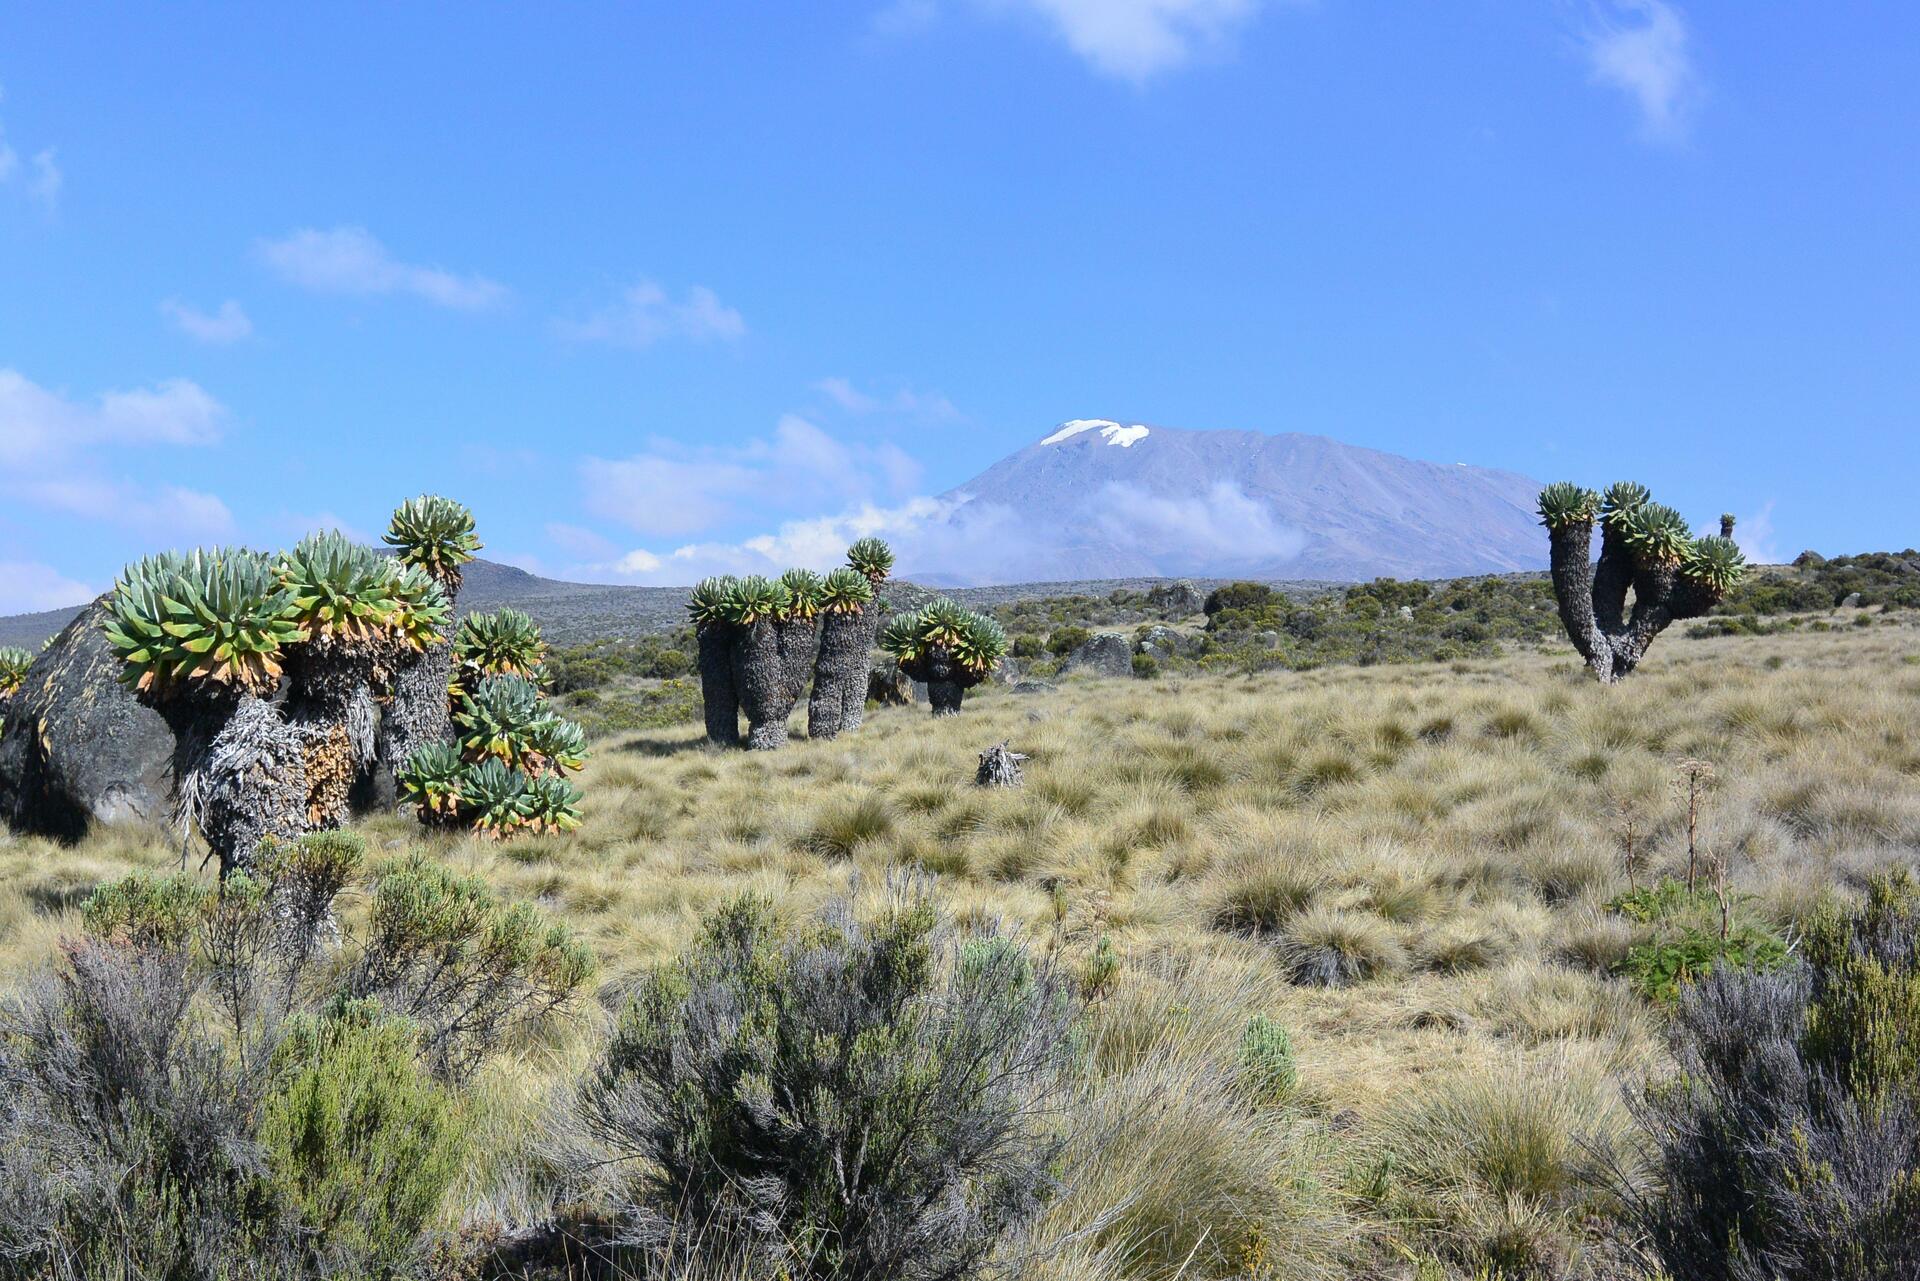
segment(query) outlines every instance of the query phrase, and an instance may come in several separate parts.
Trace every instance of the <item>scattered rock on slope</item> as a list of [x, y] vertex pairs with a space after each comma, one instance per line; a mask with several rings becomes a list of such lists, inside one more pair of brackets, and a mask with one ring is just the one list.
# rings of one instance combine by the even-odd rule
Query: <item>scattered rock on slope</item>
[[1132, 649], [1127, 637], [1119, 632], [1102, 632], [1096, 634], [1071, 652], [1063, 669], [1067, 673], [1081, 672], [1110, 677], [1130, 677], [1132, 673]]

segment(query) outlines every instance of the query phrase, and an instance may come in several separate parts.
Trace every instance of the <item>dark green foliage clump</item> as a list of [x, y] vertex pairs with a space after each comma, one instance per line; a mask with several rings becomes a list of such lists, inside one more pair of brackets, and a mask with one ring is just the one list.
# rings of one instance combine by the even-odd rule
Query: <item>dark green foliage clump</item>
[[1656, 1145], [1661, 1178], [1652, 1192], [1628, 1191], [1627, 1206], [1663, 1266], [1678, 1281], [1821, 1281], [1836, 1277], [1882, 1281], [1919, 1276], [1920, 1272], [1920, 1050], [1912, 1032], [1920, 1015], [1920, 893], [1905, 873], [1873, 885], [1866, 905], [1848, 915], [1831, 910], [1808, 932], [1803, 963], [1772, 975], [1723, 970], [1681, 994], [1671, 1037], [1679, 1073], [1640, 1092], [1634, 1110]]
[[1683, 988], [1722, 967], [1764, 973], [1779, 969], [1789, 961], [1788, 942], [1766, 923], [1752, 916], [1743, 901], [1730, 899], [1725, 906], [1704, 887], [1689, 893], [1683, 882], [1669, 878], [1615, 898], [1609, 909], [1646, 928], [1646, 936], [1632, 945], [1615, 969], [1645, 998], [1666, 1004], [1677, 1000]]
[[1052, 1188], [1065, 1137], [1061, 1124], [1073, 1007], [1061, 980], [1013, 943], [992, 935], [961, 939], [939, 921], [928, 899], [909, 891], [874, 921], [857, 920], [843, 903], [796, 932], [782, 931], [765, 900], [743, 898], [714, 915], [685, 959], [645, 980], [621, 1017], [611, 1044], [585, 1089], [584, 1109], [595, 1134], [628, 1169], [626, 1216], [636, 1239], [655, 1240], [669, 1222], [700, 1223], [708, 1240], [742, 1245], [779, 1275], [852, 1281], [942, 1281], [976, 1276], [1005, 1234], [1035, 1216]]
[[365, 841], [350, 832], [324, 832], [269, 846], [216, 886], [185, 874], [138, 874], [101, 887], [83, 907], [84, 936], [65, 941], [58, 964], [0, 1005], [0, 1278], [377, 1278], [416, 1274], [426, 1230], [462, 1160], [465, 1130], [456, 1090], [506, 1040], [573, 999], [591, 966], [577, 942], [524, 906], [502, 903], [482, 887], [415, 860], [375, 871], [365, 928], [344, 930], [334, 900], [364, 873]]
[[1292, 1041], [1284, 1026], [1264, 1015], [1258, 1015], [1250, 1020], [1243, 1034], [1240, 1049], [1240, 1068], [1243, 1082], [1256, 1097], [1268, 1101], [1279, 1101], [1291, 1094], [1297, 1083], [1297, 1068]]

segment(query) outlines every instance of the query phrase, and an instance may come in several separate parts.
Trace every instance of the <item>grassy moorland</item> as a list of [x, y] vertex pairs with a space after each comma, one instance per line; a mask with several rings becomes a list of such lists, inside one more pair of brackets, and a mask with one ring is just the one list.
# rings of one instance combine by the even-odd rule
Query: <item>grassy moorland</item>
[[[1675, 972], [1709, 966], [1723, 936], [1765, 965], [1793, 947], [1815, 911], [1920, 852], [1920, 632], [1900, 613], [1829, 633], [1666, 640], [1638, 676], [1602, 690], [1567, 656], [1533, 652], [1498, 659], [1067, 684], [1037, 698], [979, 690], [959, 720], [883, 708], [853, 737], [760, 755], [706, 750], [692, 725], [605, 739], [583, 777], [589, 816], [577, 834], [506, 842], [426, 833], [400, 814], [362, 825], [376, 851], [421, 850], [573, 925], [598, 958], [597, 997], [524, 1037], [477, 1078], [462, 1100], [473, 1136], [437, 1216], [442, 1228], [479, 1236], [545, 1218], [563, 1192], [542, 1152], [568, 1124], [565, 1088], [593, 1060], [623, 991], [690, 944], [705, 913], [749, 890], [794, 922], [839, 893], [877, 906], [905, 874], [927, 878], [937, 903], [961, 923], [996, 920], [1075, 978], [1086, 995], [1062, 1193], [1044, 1213], [1022, 1275], [1066, 1278], [1617, 1276], [1629, 1265], [1613, 1216], [1619, 1183], [1642, 1177], [1642, 1149], [1621, 1088], [1669, 1072], [1661, 1030]], [[178, 866], [161, 835], [120, 831], [69, 848], [26, 837], [0, 839], [0, 970], [11, 985], [48, 963], [91, 887], [134, 870]], [[973, 754], [1004, 739], [1029, 756], [1024, 789], [976, 789]], [[1695, 775], [1694, 895], [1661, 881], [1689, 874], [1688, 769]]]

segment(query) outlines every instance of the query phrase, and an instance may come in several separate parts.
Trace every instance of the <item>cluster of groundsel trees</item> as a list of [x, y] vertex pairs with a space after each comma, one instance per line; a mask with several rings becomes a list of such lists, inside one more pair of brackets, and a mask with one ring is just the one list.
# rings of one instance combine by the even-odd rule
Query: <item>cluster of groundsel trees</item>
[[[1734, 517], [1722, 514], [1718, 536], [1695, 537], [1679, 511], [1653, 501], [1646, 486], [1625, 481], [1612, 484], [1603, 494], [1565, 481], [1547, 486], [1539, 496], [1539, 515], [1549, 533], [1551, 577], [1561, 619], [1569, 638], [1602, 683], [1611, 684], [1632, 673], [1655, 639], [1672, 621], [1703, 615], [1745, 576], [1745, 559], [1732, 537]], [[1600, 557], [1592, 561], [1592, 534], [1597, 520], [1602, 532]]]
[[587, 755], [584, 734], [579, 725], [551, 713], [539, 685], [547, 651], [536, 622], [517, 610], [469, 615], [461, 621], [452, 645], [453, 671], [449, 689], [455, 740], [428, 742], [408, 755], [397, 776], [401, 792], [429, 825], [469, 827], [498, 839], [524, 832], [557, 833], [578, 828], [581, 793], [565, 776], [582, 768]]
[[[452, 621], [461, 568], [479, 547], [470, 511], [448, 499], [422, 496], [397, 510], [385, 540], [396, 552], [385, 557], [332, 531], [310, 535], [289, 551], [273, 555], [236, 547], [164, 553], [127, 566], [115, 582], [103, 633], [123, 665], [122, 680], [166, 718], [176, 738], [179, 815], [183, 826], [197, 827], [226, 874], [247, 865], [266, 837], [286, 839], [344, 823], [357, 781], [453, 738], [449, 699], [454, 654]], [[578, 731], [546, 727], [531, 750], [543, 762], [579, 756]], [[493, 831], [518, 827], [481, 822], [500, 807], [468, 802], [464, 768], [455, 781], [453, 813]], [[578, 796], [569, 789], [552, 789], [540, 825], [565, 828]], [[512, 803], [532, 815], [524, 799]]]
[[788, 719], [810, 682], [808, 737], [827, 740], [860, 726], [863, 720], [871, 652], [877, 639], [911, 677], [927, 682], [935, 715], [958, 712], [964, 689], [983, 681], [1007, 650], [1006, 635], [996, 622], [944, 600], [892, 621], [882, 635], [877, 590], [891, 572], [894, 556], [883, 540], [865, 537], [848, 548], [847, 565], [823, 575], [799, 568], [778, 576], [718, 577], [702, 580], [691, 592], [688, 608], [695, 629], [707, 736], [712, 743], [738, 745], [741, 713], [748, 721], [747, 748], [760, 751], [785, 745]]

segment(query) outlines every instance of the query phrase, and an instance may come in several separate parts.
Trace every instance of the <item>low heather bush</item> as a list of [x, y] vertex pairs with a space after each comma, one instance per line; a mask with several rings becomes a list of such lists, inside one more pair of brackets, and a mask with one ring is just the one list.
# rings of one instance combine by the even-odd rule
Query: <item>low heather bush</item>
[[657, 1243], [670, 1239], [674, 1223], [702, 1225], [702, 1238], [747, 1243], [765, 1265], [785, 1276], [857, 1281], [943, 1281], [977, 1275], [1009, 1233], [1035, 1216], [1054, 1186], [1075, 1010], [1066, 981], [993, 933], [961, 936], [941, 922], [923, 892], [910, 889], [874, 920], [861, 920], [842, 902], [795, 934], [780, 931], [765, 900], [742, 898], [712, 916], [686, 958], [645, 980], [621, 1017], [606, 1055], [585, 1087], [584, 1109], [596, 1136], [629, 1174], [622, 1193], [631, 1241]]

